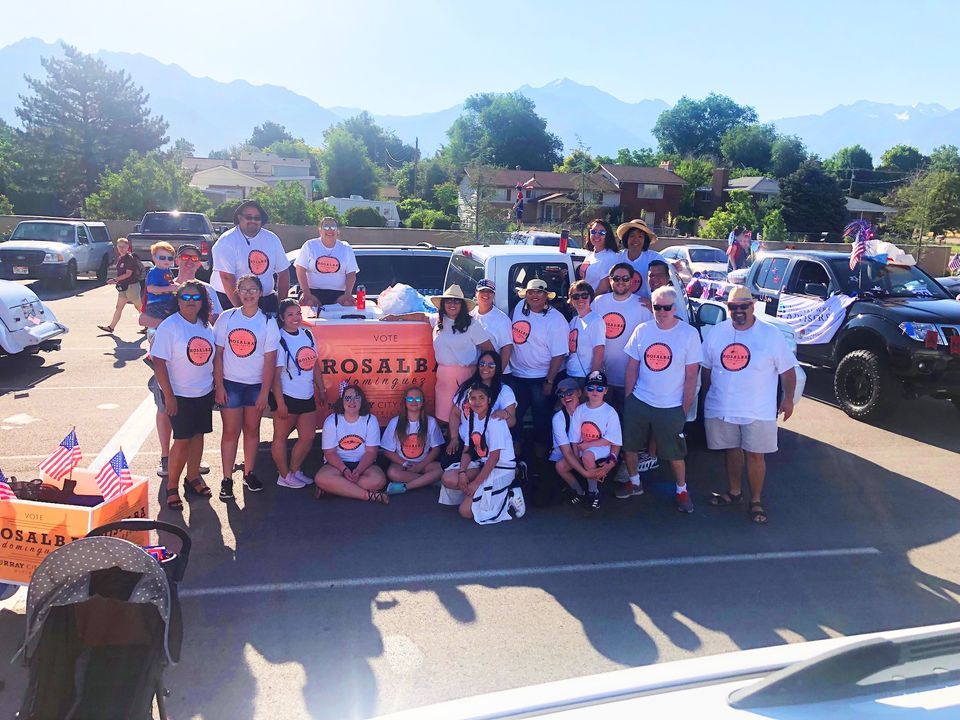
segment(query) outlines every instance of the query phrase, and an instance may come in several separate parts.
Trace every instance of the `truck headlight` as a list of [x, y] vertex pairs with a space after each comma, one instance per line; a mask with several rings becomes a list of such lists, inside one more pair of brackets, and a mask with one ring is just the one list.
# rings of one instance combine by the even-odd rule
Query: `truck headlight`
[[922, 343], [926, 341], [928, 333], [934, 333], [937, 338], [937, 344], [946, 344], [937, 324], [907, 321], [900, 324], [899, 327], [903, 333], [912, 339]]
[[61, 263], [64, 261], [64, 257], [62, 254], [54, 253], [46, 253], [44, 256], [43, 263]]

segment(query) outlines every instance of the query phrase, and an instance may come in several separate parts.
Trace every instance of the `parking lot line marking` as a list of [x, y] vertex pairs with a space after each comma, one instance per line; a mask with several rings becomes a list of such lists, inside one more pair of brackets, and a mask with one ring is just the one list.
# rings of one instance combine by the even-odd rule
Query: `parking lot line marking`
[[156, 406], [151, 392], [143, 400], [90, 464], [88, 468], [96, 473], [122, 446], [127, 462], [131, 462], [150, 433], [156, 429]]
[[143, 383], [138, 385], [116, 386], [51, 386], [45, 385], [41, 386], [11, 387], [0, 387], [0, 392], [51, 391], [93, 390], [139, 389], [144, 389], [147, 385]]
[[321, 580], [182, 589], [179, 597], [198, 597], [300, 591], [331, 590], [367, 587], [395, 586], [443, 582], [481, 582], [488, 579], [625, 570], [744, 562], [880, 555], [880, 551], [873, 547], [774, 552], [734, 555], [694, 556], [600, 563], [588, 563], [472, 571]]

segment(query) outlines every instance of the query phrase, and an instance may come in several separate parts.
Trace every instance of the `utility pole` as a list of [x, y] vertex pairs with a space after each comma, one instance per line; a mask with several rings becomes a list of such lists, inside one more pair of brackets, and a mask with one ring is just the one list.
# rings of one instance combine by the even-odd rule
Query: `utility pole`
[[414, 168], [413, 185], [413, 196], [418, 197], [417, 193], [418, 175], [418, 171], [420, 155], [418, 137], [416, 137], [415, 140]]

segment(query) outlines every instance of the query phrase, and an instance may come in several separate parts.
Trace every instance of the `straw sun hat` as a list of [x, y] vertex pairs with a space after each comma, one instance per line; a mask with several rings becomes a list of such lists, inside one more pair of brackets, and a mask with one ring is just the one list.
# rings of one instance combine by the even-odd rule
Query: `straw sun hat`
[[441, 302], [445, 299], [454, 299], [462, 301], [466, 306], [468, 312], [472, 311], [475, 306], [475, 302], [465, 297], [463, 291], [459, 285], [454, 284], [447, 288], [442, 295], [430, 296], [430, 301], [438, 310], [442, 310]]
[[618, 226], [616, 233], [619, 240], [623, 241], [627, 233], [632, 229], [637, 229], [646, 234], [649, 240], [649, 246], [655, 244], [657, 240], [657, 236], [647, 225], [642, 219], [635, 219]]

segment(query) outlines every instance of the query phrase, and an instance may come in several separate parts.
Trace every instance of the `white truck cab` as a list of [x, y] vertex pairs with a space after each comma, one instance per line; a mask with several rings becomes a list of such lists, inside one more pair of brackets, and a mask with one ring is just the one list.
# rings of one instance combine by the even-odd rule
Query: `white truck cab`
[[9, 240], [0, 245], [0, 278], [9, 280], [38, 279], [49, 282], [57, 282], [67, 289], [75, 288], [78, 273], [95, 273], [99, 280], [104, 281], [116, 256], [109, 233], [104, 223], [75, 220], [40, 219], [20, 221]]

